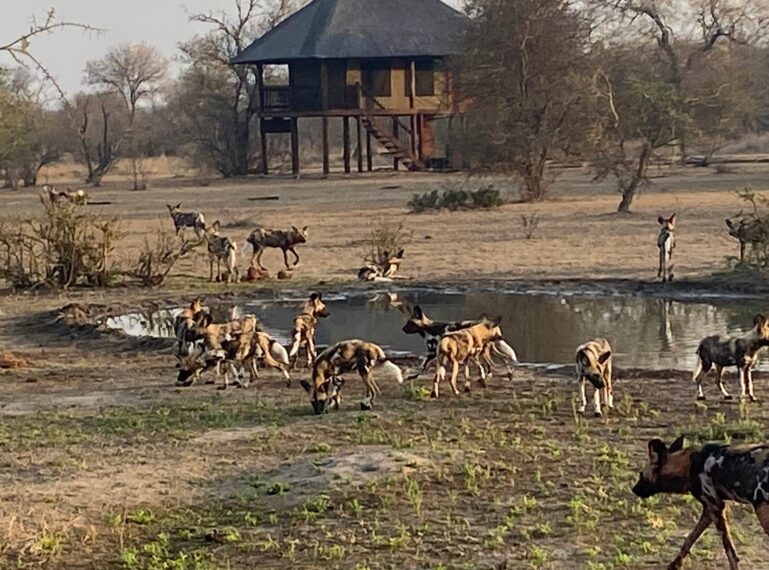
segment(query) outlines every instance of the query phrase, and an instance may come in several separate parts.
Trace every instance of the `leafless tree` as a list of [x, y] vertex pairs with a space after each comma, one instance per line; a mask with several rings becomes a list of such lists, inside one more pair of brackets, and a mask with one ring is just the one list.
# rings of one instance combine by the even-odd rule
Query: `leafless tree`
[[225, 176], [247, 175], [255, 161], [256, 148], [252, 132], [258, 107], [258, 90], [254, 69], [250, 66], [232, 66], [229, 62], [257, 37], [273, 27], [291, 13], [297, 3], [293, 0], [236, 0], [234, 15], [210, 13], [190, 15], [191, 20], [211, 26], [212, 31], [180, 46], [185, 64], [172, 105], [179, 116], [180, 126], [194, 144], [197, 151]]
[[[107, 92], [116, 94], [123, 102], [127, 111], [128, 125], [126, 140], [132, 163], [133, 183], [134, 191], [147, 187], [145, 181], [140, 181], [141, 161], [137, 146], [137, 111], [143, 102], [153, 100], [159, 93], [168, 73], [168, 61], [153, 47], [143, 43], [122, 45], [112, 49], [101, 59], [88, 62], [86, 66], [86, 80], [88, 84]], [[102, 114], [105, 125], [109, 124], [102, 104]]]
[[465, 152], [477, 167], [509, 170], [519, 179], [522, 199], [536, 201], [545, 198], [548, 186], [546, 176], [548, 162], [564, 154], [573, 140], [582, 136], [577, 112], [585, 97], [585, 66], [588, 60], [590, 27], [575, 3], [568, 0], [505, 0], [498, 2], [475, 0], [468, 6], [474, 21], [466, 38], [465, 55], [460, 63], [459, 90], [470, 102], [468, 113], [469, 129], [463, 133]]

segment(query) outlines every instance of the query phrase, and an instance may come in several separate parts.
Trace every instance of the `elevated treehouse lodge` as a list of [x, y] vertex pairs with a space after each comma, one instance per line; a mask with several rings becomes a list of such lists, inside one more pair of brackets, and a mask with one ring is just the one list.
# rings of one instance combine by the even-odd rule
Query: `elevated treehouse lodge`
[[[453, 89], [452, 73], [448, 65], [449, 58], [457, 52], [466, 17], [439, 0], [315, 0], [286, 19], [239, 54], [232, 63], [255, 66], [259, 90], [259, 108], [262, 172], [268, 173], [267, 137], [272, 133], [290, 133], [293, 175], [300, 173], [299, 118], [320, 118], [322, 123], [323, 174], [329, 174], [329, 120], [338, 117], [342, 121], [344, 172], [351, 173], [351, 121], [355, 129], [357, 144], [354, 157], [358, 172], [363, 172], [365, 150], [367, 170], [372, 170], [372, 137], [392, 157], [395, 170], [401, 164], [409, 170], [419, 170], [446, 159], [445, 145], [436, 140], [439, 125], [458, 111]], [[288, 67], [288, 85], [265, 85], [265, 66], [282, 65]]]

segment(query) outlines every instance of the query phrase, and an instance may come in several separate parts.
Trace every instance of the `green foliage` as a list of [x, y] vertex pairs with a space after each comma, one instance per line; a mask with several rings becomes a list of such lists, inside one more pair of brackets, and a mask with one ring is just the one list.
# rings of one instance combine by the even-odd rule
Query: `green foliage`
[[442, 191], [435, 190], [422, 194], [415, 194], [407, 204], [411, 213], [421, 213], [426, 211], [446, 209], [452, 211], [475, 209], [489, 209], [498, 207], [504, 204], [500, 191], [491, 184], [483, 184], [476, 189], [469, 189], [467, 183], [443, 186]]

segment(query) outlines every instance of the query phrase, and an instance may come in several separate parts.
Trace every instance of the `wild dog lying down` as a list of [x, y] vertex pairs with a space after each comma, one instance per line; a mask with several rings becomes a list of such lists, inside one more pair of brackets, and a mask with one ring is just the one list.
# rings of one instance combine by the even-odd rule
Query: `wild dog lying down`
[[247, 387], [250, 383], [244, 380], [243, 368], [247, 367], [251, 382], [258, 378], [258, 362], [262, 361], [265, 366], [279, 370], [283, 375], [289, 387], [291, 382], [288, 370], [288, 356], [285, 348], [263, 331], [252, 331], [247, 333], [237, 334], [232, 338], [223, 341], [218, 349], [205, 348], [202, 350], [185, 356], [177, 355], [177, 366], [180, 370], [177, 379], [177, 386], [190, 386], [205, 372], [214, 368], [218, 379], [220, 367], [224, 366], [224, 381], [220, 389], [227, 389], [230, 375], [234, 376], [236, 386]]
[[175, 227], [175, 231], [177, 235], [185, 228], [192, 228], [199, 239], [202, 239], [206, 228], [206, 223], [203, 214], [198, 212], [182, 212], [181, 209], [182, 204], [180, 203], [174, 206], [166, 204]]
[[[416, 372], [408, 377], [409, 381], [419, 377], [437, 357], [438, 344], [441, 337], [448, 332], [457, 331], [478, 324], [482, 319], [451, 322], [432, 321], [425, 313], [419, 305], [413, 307], [410, 317], [402, 329], [406, 335], [418, 334], [425, 339], [427, 353], [423, 358], [419, 368]], [[488, 359], [490, 360], [491, 352], [497, 352], [513, 362], [518, 362], [516, 353], [508, 343], [501, 339], [488, 347]]]
[[404, 258], [405, 251], [401, 249], [394, 256], [385, 251], [377, 262], [368, 263], [359, 270], [358, 275], [358, 280], [363, 281], [392, 281], [395, 277]]
[[283, 254], [285, 267], [290, 270], [287, 253], [289, 251], [294, 255], [295, 259], [293, 266], [298, 265], [300, 259], [295, 249], [295, 245], [306, 243], [308, 236], [308, 227], [306, 226], [301, 229], [293, 226], [290, 230], [286, 231], [282, 230], [276, 230], [260, 227], [254, 230], [249, 236], [246, 243], [251, 245], [253, 249], [252, 259], [250, 265], [262, 270], [266, 269], [261, 263], [261, 258], [266, 248], [280, 248]]
[[674, 570], [681, 569], [692, 547], [711, 524], [715, 524], [720, 535], [731, 570], [739, 570], [739, 559], [730, 532], [725, 510], [726, 502], [731, 500], [752, 505], [765, 533], [769, 536], [769, 445], [738, 445], [708, 444], [701, 447], [689, 447], [684, 449], [684, 437], [679, 437], [668, 449], [663, 441], [655, 438], [648, 443], [649, 464], [641, 473], [638, 481], [633, 488], [633, 493], [642, 498], [647, 498], [659, 493], [691, 494], [703, 505], [703, 511], [699, 520], [686, 539], [677, 557], [667, 568]]
[[718, 335], [707, 337], [701, 341], [697, 349], [697, 363], [692, 375], [694, 380], [697, 384], [697, 400], [706, 400], [701, 382], [714, 365], [716, 370], [716, 383], [725, 399], [733, 398], [724, 387], [722, 377], [724, 368], [734, 366], [738, 367], [741, 391], [741, 398], [749, 397], [751, 401], [756, 401], [753, 390], [752, 370], [757, 362], [757, 353], [763, 348], [769, 345], [769, 322], [764, 315], [759, 314], [754, 317], [754, 327], [747, 333], [740, 337], [732, 337], [725, 335]]
[[456, 331], [447, 333], [440, 338], [438, 345], [437, 367], [431, 397], [439, 398], [439, 384], [446, 377], [447, 368], [451, 367], [450, 382], [451, 388], [455, 395], [459, 395], [457, 382], [460, 366], [464, 366], [466, 378], [465, 389], [469, 388], [468, 366], [471, 360], [475, 360], [478, 365], [481, 376], [481, 381], [485, 384], [486, 372], [479, 359], [488, 345], [501, 340], [501, 331], [499, 327], [500, 317], [493, 320], [483, 319], [478, 323], [466, 328]]
[[82, 189], [74, 191], [68, 188], [64, 191], [61, 191], [50, 185], [44, 185], [43, 188], [51, 204], [55, 205], [61, 202], [67, 202], [79, 205], [85, 205], [88, 200], [88, 194]]
[[307, 366], [310, 367], [317, 354], [315, 343], [315, 335], [318, 319], [329, 317], [330, 313], [322, 299], [322, 295], [318, 293], [312, 293], [309, 299], [304, 305], [302, 313], [296, 317], [291, 333], [292, 343], [289, 353], [289, 356], [295, 364], [301, 346], [305, 346], [307, 353]]
[[[235, 242], [228, 237], [219, 235], [220, 223], [217, 219], [205, 232], [204, 237], [207, 245], [207, 249], [209, 257], [209, 281], [214, 282], [214, 264], [216, 264], [217, 269], [216, 273], [217, 277], [216, 281], [236, 282], [238, 278], [237, 259], [237, 246]], [[221, 267], [223, 261], [227, 269], [225, 278], [222, 278]]]
[[662, 278], [662, 282], [673, 281], [673, 268], [672, 257], [675, 246], [675, 236], [674, 232], [676, 220], [676, 213], [668, 218], [658, 217], [658, 222], [661, 226], [658, 237], [657, 244], [659, 251], [659, 259], [658, 278]]
[[602, 415], [601, 405], [603, 395], [603, 402], [609, 409], [613, 408], [612, 365], [612, 349], [608, 341], [604, 339], [595, 339], [578, 347], [576, 353], [576, 368], [579, 385], [580, 405], [578, 409], [579, 413], [584, 413], [587, 405], [586, 390], [586, 385], [589, 381], [594, 387], [594, 413], [597, 417]]
[[362, 410], [372, 410], [375, 398], [380, 391], [373, 377], [374, 368], [381, 367], [393, 374], [400, 385], [404, 382], [401, 369], [389, 360], [381, 347], [369, 342], [355, 339], [338, 342], [324, 350], [314, 361], [311, 382], [302, 379], [301, 385], [311, 396], [311, 402], [315, 414], [323, 414], [329, 403], [338, 409], [341, 400], [342, 374], [357, 371], [365, 387], [365, 395], [360, 404]]

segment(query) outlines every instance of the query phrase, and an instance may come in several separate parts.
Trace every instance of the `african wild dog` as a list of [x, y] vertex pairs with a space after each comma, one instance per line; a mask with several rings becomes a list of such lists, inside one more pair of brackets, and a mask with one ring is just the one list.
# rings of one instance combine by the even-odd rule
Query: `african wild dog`
[[250, 266], [256, 265], [259, 269], [266, 269], [261, 263], [261, 258], [266, 248], [281, 248], [283, 255], [286, 269], [291, 269], [288, 260], [287, 252], [289, 251], [295, 256], [294, 267], [299, 264], [300, 259], [295, 249], [295, 245], [306, 243], [308, 236], [308, 227], [306, 226], [300, 229], [293, 225], [289, 231], [280, 230], [275, 230], [259, 227], [252, 232], [247, 239], [247, 243], [252, 246], [253, 252]]
[[753, 319], [754, 327], [741, 337], [731, 337], [727, 335], [718, 335], [707, 337], [701, 341], [697, 349], [697, 363], [692, 376], [697, 385], [697, 400], [706, 400], [702, 387], [702, 381], [712, 367], [716, 367], [717, 385], [725, 399], [733, 398], [724, 387], [722, 379], [724, 367], [734, 366], [738, 368], [741, 391], [741, 398], [749, 397], [751, 401], [756, 401], [753, 389], [752, 370], [757, 362], [757, 353], [763, 348], [769, 345], [769, 322], [764, 315], [758, 314]]
[[358, 280], [363, 281], [392, 281], [395, 277], [404, 258], [404, 250], [402, 249], [392, 256], [387, 251], [383, 252], [380, 258], [377, 262], [368, 263], [359, 270], [358, 275]]
[[675, 235], [674, 233], [676, 221], [676, 214], [674, 213], [668, 218], [658, 217], [658, 222], [661, 226], [658, 237], [657, 244], [659, 251], [659, 259], [658, 278], [661, 278], [662, 282], [673, 281], [673, 268], [672, 257], [675, 246]]
[[608, 341], [604, 339], [594, 339], [578, 347], [576, 353], [576, 368], [579, 385], [580, 405], [578, 409], [578, 413], [584, 413], [587, 407], [586, 388], [586, 383], [590, 382], [594, 387], [594, 414], [598, 417], [602, 415], [602, 395], [603, 402], [609, 409], [613, 409], [612, 364], [612, 349]]
[[43, 188], [51, 204], [55, 205], [61, 202], [66, 202], [79, 205], [85, 205], [88, 200], [88, 196], [86, 192], [81, 189], [74, 192], [68, 188], [64, 191], [57, 190], [54, 186], [48, 185], [44, 185]]
[[745, 255], [746, 245], [749, 244], [754, 248], [759, 245], [769, 242], [769, 227], [762, 221], [757, 219], [747, 220], [743, 218], [736, 222], [726, 218], [725, 222], [729, 230], [728, 234], [738, 240], [740, 244], [740, 261], [744, 261]]
[[647, 498], [659, 493], [691, 494], [703, 505], [703, 511], [699, 520], [686, 539], [678, 555], [668, 568], [672, 570], [681, 569], [691, 549], [706, 529], [714, 522], [720, 535], [731, 570], [739, 570], [739, 559], [730, 532], [725, 510], [726, 502], [731, 500], [752, 505], [765, 533], [769, 536], [769, 445], [740, 445], [708, 444], [701, 447], [684, 447], [684, 438], [680, 437], [668, 448], [662, 440], [654, 439], [648, 442], [649, 464], [641, 473], [638, 481], [631, 491], [641, 498]]
[[206, 223], [203, 214], [198, 212], [182, 212], [181, 209], [182, 204], [180, 203], [174, 206], [166, 204], [172, 218], [175, 229], [177, 235], [184, 229], [188, 227], [193, 229], [199, 240], [203, 238], [206, 228]]
[[338, 409], [341, 401], [342, 374], [357, 371], [365, 387], [365, 395], [360, 404], [362, 410], [372, 410], [375, 397], [381, 392], [372, 375], [374, 369], [381, 366], [393, 374], [400, 385], [404, 382], [401, 369], [389, 360], [381, 346], [362, 340], [347, 340], [336, 343], [324, 350], [315, 360], [312, 370], [311, 382], [302, 379], [301, 385], [311, 396], [311, 403], [316, 414], [324, 413], [329, 403]]
[[315, 343], [315, 333], [318, 319], [329, 317], [330, 313], [322, 299], [322, 295], [318, 293], [312, 293], [309, 299], [304, 305], [302, 313], [295, 318], [291, 333], [292, 343], [289, 353], [289, 357], [294, 363], [302, 346], [306, 346], [307, 356], [307, 366], [310, 367], [317, 354]]
[[189, 332], [193, 330], [196, 326], [203, 313], [203, 305], [204, 299], [201, 297], [196, 297], [191, 303], [189, 307], [184, 309], [175, 319], [174, 326], [175, 335], [179, 343], [178, 350], [178, 354], [187, 354], [189, 342], [187, 339]]
[[[214, 264], [216, 264], [217, 270], [216, 274], [217, 276], [216, 281], [220, 281], [229, 283], [238, 280], [237, 255], [237, 246], [235, 242], [229, 238], [219, 235], [220, 223], [217, 219], [205, 232], [204, 237], [207, 244], [207, 249], [209, 257], [209, 280], [214, 282]], [[226, 275], [222, 277], [221, 268], [221, 264], [224, 260], [227, 269]]]
[[[434, 321], [425, 314], [419, 305], [413, 307], [410, 317], [402, 329], [406, 335], [418, 334], [425, 339], [427, 353], [423, 358], [418, 370], [407, 379], [414, 380], [424, 373], [437, 356], [438, 344], [441, 337], [446, 333], [463, 329], [479, 323], [482, 319], [464, 321], [448, 322]], [[503, 355], [512, 362], [517, 362], [517, 355], [511, 346], [502, 339], [488, 347], [489, 351], [493, 350]]]
[[258, 378], [258, 362], [262, 361], [264, 365], [278, 370], [282, 373], [289, 387], [291, 382], [288, 370], [288, 356], [284, 348], [266, 333], [256, 330], [230, 335], [219, 343], [219, 349], [204, 344], [200, 351], [185, 355], [177, 355], [177, 366], [180, 370], [177, 379], [177, 386], [189, 386], [207, 370], [215, 369], [217, 380], [220, 375], [220, 369], [224, 365], [223, 384], [219, 389], [227, 389], [230, 375], [234, 376], [236, 386], [247, 387], [250, 383], [244, 379], [243, 368], [247, 367], [251, 382]]
[[480, 362], [480, 358], [487, 346], [502, 339], [499, 323], [502, 317], [493, 320], [483, 319], [478, 323], [466, 328], [444, 334], [440, 339], [438, 344], [436, 372], [431, 397], [439, 398], [439, 384], [445, 377], [449, 366], [451, 370], [449, 379], [452, 390], [456, 396], [460, 395], [457, 383], [460, 366], [465, 366], [465, 391], [469, 390], [469, 364], [472, 359], [478, 364], [482, 382], [485, 386], [486, 370]]

